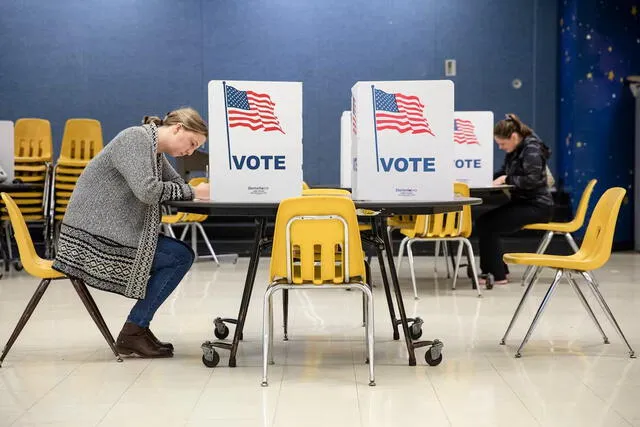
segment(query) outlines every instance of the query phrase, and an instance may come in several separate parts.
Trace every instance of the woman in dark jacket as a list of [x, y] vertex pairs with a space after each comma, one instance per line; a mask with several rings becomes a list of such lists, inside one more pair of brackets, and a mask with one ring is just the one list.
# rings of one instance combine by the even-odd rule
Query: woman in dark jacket
[[508, 114], [505, 119], [498, 122], [494, 128], [494, 137], [499, 148], [507, 153], [502, 167], [494, 176], [494, 185], [513, 185], [511, 191], [511, 201], [478, 217], [476, 224], [479, 236], [480, 268], [485, 277], [491, 273], [496, 284], [506, 284], [508, 271], [502, 259], [504, 253], [500, 239], [502, 235], [514, 233], [527, 224], [546, 222], [551, 220], [553, 208], [553, 200], [547, 184], [547, 161], [550, 156], [550, 151], [537, 135], [514, 114]]

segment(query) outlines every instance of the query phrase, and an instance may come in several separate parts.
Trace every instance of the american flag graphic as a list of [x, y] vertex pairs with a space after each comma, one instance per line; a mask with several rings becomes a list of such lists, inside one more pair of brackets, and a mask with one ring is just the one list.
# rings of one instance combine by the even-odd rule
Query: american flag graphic
[[466, 120], [457, 118], [454, 121], [454, 139], [455, 143], [460, 144], [468, 144], [466, 145], [476, 144], [480, 145], [480, 144], [475, 134], [475, 128], [473, 124], [470, 120]]
[[251, 91], [241, 91], [227, 84], [226, 91], [229, 125], [230, 128], [242, 126], [247, 127], [254, 131], [262, 130], [263, 132], [276, 131], [284, 132], [275, 113], [275, 104], [268, 94], [259, 93]]
[[435, 135], [431, 129], [427, 119], [423, 116], [425, 107], [417, 96], [407, 95], [399, 93], [387, 93], [379, 89], [375, 89], [375, 105], [376, 127], [378, 131], [390, 129], [403, 133], [409, 132], [413, 134], [427, 133], [435, 137]]
[[353, 134], [357, 134], [357, 126], [356, 107], [355, 98], [352, 97], [352, 106], [351, 110], [352, 126], [352, 132]]

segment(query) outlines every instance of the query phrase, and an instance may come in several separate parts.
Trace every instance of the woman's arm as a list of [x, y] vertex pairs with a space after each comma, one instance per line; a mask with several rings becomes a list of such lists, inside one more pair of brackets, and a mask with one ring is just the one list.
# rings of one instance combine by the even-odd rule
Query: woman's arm
[[530, 144], [523, 149], [522, 158], [522, 171], [525, 172], [521, 175], [507, 175], [506, 180], [506, 184], [513, 185], [518, 188], [527, 189], [534, 189], [542, 186], [546, 186], [546, 181], [544, 176], [544, 172], [546, 164], [546, 160], [542, 151], [538, 145]]

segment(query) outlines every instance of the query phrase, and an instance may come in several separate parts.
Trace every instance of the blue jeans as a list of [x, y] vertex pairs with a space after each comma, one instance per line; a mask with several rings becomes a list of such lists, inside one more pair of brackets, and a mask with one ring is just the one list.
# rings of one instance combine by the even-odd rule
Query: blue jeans
[[194, 260], [194, 254], [191, 248], [180, 241], [160, 234], [158, 241], [150, 273], [151, 275], [147, 285], [145, 298], [136, 303], [128, 316], [127, 321], [142, 327], [148, 327], [154, 315], [158, 309], [178, 285], [190, 268]]

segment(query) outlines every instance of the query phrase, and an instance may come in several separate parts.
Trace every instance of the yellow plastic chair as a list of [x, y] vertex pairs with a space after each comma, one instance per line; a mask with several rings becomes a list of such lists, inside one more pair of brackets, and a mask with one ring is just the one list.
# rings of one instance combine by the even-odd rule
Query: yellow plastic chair
[[61, 152], [57, 164], [58, 166], [73, 167], [83, 167], [103, 149], [103, 139], [100, 121], [92, 119], [78, 119], [70, 119], [66, 121], [61, 147]]
[[[522, 228], [526, 230], [537, 230], [544, 231], [545, 233], [535, 253], [544, 253], [555, 234], [563, 235], [574, 252], [578, 252], [578, 247], [571, 234], [580, 229], [584, 223], [590, 199], [597, 181], [596, 179], [592, 179], [588, 183], [584, 190], [579, 202], [574, 218], [568, 222], [556, 222], [529, 224]], [[533, 267], [528, 267], [523, 275], [522, 286], [527, 283]]]
[[[273, 295], [276, 291], [284, 289], [322, 289], [353, 288], [361, 290], [367, 297], [366, 334], [367, 350], [369, 365], [369, 385], [375, 385], [374, 372], [374, 329], [373, 302], [371, 290], [365, 281], [366, 273], [355, 207], [351, 199], [343, 196], [318, 196], [285, 199], [280, 203], [276, 218], [270, 268], [270, 283], [264, 295], [263, 306], [263, 371], [262, 386], [268, 386], [268, 364], [273, 362]], [[294, 252], [300, 253], [299, 257], [293, 257]]]
[[1, 192], [1, 197], [7, 207], [18, 247], [21, 263], [28, 274], [41, 279], [40, 283], [28, 304], [7, 343], [0, 357], [0, 366], [26, 324], [52, 280], [57, 280], [69, 278], [80, 298], [119, 362], [123, 361], [116, 350], [114, 340], [95, 302], [83, 281], [79, 279], [68, 277], [61, 273], [52, 269], [52, 261], [40, 258], [36, 253], [33, 243], [23, 216], [17, 206], [9, 195]]
[[[459, 242], [455, 268], [453, 278], [452, 288], [456, 290], [456, 284], [463, 247], [466, 247], [471, 262], [472, 278], [478, 293], [478, 297], [482, 295], [478, 281], [472, 246], [469, 240], [472, 230], [471, 207], [467, 205], [460, 211], [443, 214], [423, 215], [417, 215], [415, 224], [412, 228], [400, 229], [401, 233], [405, 236], [400, 245], [397, 264], [400, 269], [405, 247], [408, 255], [415, 300], [418, 299], [412, 247], [412, 243], [425, 241], [430, 242], [440, 242], [455, 241]], [[454, 183], [454, 193], [459, 196], [469, 197], [470, 193], [468, 185], [463, 183]]]
[[548, 302], [559, 282], [564, 277], [572, 287], [601, 334], [606, 345], [609, 341], [580, 288], [574, 279], [573, 274], [582, 275], [608, 318], [628, 348], [630, 357], [635, 357], [635, 353], [629, 344], [614, 316], [599, 290], [599, 285], [587, 272], [601, 267], [609, 261], [615, 228], [620, 207], [626, 192], [624, 188], [616, 187], [607, 190], [597, 203], [590, 220], [581, 246], [576, 253], [568, 256], [553, 255], [532, 253], [506, 253], [503, 258], [506, 263], [534, 266], [534, 270], [501, 342], [503, 346], [516, 320], [540, 273], [543, 268], [551, 268], [556, 270], [556, 274], [543, 299], [524, 338], [515, 355], [521, 358], [521, 352], [528, 341]]
[[21, 167], [23, 164], [51, 162], [53, 149], [52, 140], [51, 126], [48, 120], [33, 118], [23, 118], [16, 121], [14, 129], [14, 152], [16, 165]]
[[308, 184], [304, 181], [302, 183], [302, 189], [305, 190], [309, 190], [310, 188]]

